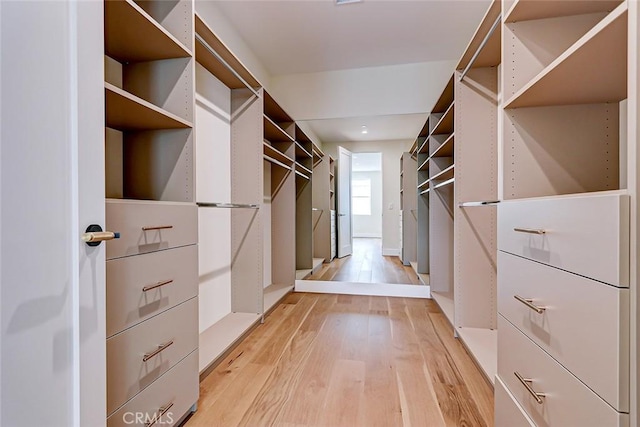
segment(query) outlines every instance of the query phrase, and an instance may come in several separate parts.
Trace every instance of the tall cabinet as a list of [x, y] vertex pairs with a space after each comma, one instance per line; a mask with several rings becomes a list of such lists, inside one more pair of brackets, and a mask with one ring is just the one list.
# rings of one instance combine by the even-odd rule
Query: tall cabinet
[[561, 2], [505, 1], [503, 23], [502, 126], [502, 200], [498, 208], [498, 376], [496, 382], [496, 425], [603, 426], [637, 425], [637, 328], [634, 324], [637, 310], [637, 230], [638, 44], [639, 13], [637, 1]]
[[135, 2], [127, 0], [105, 2], [105, 77], [106, 224], [108, 229], [120, 232], [120, 238], [107, 243], [107, 403], [107, 426], [126, 426], [127, 413], [146, 413], [145, 423], [176, 424], [198, 400], [198, 214], [195, 202], [194, 173], [194, 113], [193, 2], [184, 0], [171, 2], [155, 1]]

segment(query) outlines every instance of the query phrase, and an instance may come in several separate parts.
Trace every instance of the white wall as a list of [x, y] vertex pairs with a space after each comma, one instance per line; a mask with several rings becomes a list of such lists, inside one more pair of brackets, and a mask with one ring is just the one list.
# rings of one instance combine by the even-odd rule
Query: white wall
[[399, 114], [420, 113], [428, 112], [436, 101], [454, 69], [456, 61], [435, 61], [421, 63], [353, 69], [325, 72], [272, 76], [270, 91], [279, 104], [298, 120], [309, 120]]
[[[400, 157], [411, 145], [413, 141], [405, 140], [391, 141], [352, 142], [330, 143], [323, 143], [323, 151], [337, 159], [337, 147], [341, 146], [353, 152], [378, 152], [382, 153], [383, 194], [382, 199], [383, 208], [382, 225], [382, 246], [384, 255], [398, 255], [400, 250], [399, 219], [400, 193]], [[392, 209], [388, 208], [392, 205]]]
[[359, 215], [353, 214], [352, 220], [353, 232], [353, 237], [361, 237], [382, 238], [382, 219], [383, 209], [382, 198], [383, 192], [382, 185], [383, 179], [381, 171], [352, 171], [352, 181], [369, 179], [371, 183], [371, 215]]
[[[200, 65], [196, 63], [196, 124], [195, 128], [196, 190], [196, 202], [231, 202], [231, 169], [230, 90]], [[229, 209], [204, 208], [198, 208], [199, 234], [199, 329], [201, 333], [231, 312], [231, 213]]]

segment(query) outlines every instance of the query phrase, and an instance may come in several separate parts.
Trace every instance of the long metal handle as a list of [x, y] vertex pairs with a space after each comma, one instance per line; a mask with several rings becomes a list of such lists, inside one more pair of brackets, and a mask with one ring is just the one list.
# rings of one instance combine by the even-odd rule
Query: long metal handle
[[145, 424], [146, 427], [149, 427], [155, 424], [160, 419], [161, 419], [164, 414], [174, 405], [173, 402], [171, 402], [159, 408], [158, 412], [150, 421]]
[[173, 279], [168, 280], [162, 281], [156, 283], [152, 285], [144, 286], [142, 289], [143, 292], [146, 292], [160, 287], [165, 285], [173, 283]]
[[173, 225], [162, 225], [158, 226], [148, 226], [142, 227], [142, 230], [145, 231], [157, 230], [168, 229], [172, 229], [173, 227]]
[[200, 202], [196, 204], [200, 207], [223, 208], [236, 208], [255, 209], [259, 209], [261, 205], [255, 204], [244, 204], [230, 203], [204, 202]]
[[539, 314], [543, 314], [546, 309], [545, 307], [542, 307], [534, 305], [532, 299], [526, 299], [520, 296], [514, 294], [514, 298], [528, 307]]
[[542, 229], [521, 228], [517, 228], [512, 229], [517, 232], [532, 234], [542, 235], [546, 234], [546, 230]]
[[143, 362], [145, 362], [157, 355], [173, 344], [175, 342], [172, 340], [168, 342], [160, 345], [159, 345], [157, 349], [150, 353], [146, 353], [143, 357]]
[[531, 386], [532, 381], [534, 380], [524, 378], [517, 371], [513, 373], [517, 378], [536, 401], [539, 404], [543, 404], [544, 402], [543, 398], [545, 397], [545, 394], [536, 392]]
[[99, 232], [86, 232], [82, 234], [81, 238], [83, 242], [88, 243], [106, 241], [120, 238], [120, 233], [107, 231], [103, 231]]

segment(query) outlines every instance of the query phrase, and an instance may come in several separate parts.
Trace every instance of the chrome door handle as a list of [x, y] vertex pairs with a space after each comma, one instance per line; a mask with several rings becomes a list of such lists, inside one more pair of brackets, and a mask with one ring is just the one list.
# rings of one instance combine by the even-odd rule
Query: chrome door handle
[[513, 230], [517, 232], [532, 234], [542, 235], [546, 234], [546, 230], [542, 229], [521, 228], [520, 228], [514, 228]]
[[514, 374], [517, 378], [531, 395], [534, 398], [538, 404], [543, 404], [544, 402], [543, 398], [545, 397], [545, 393], [539, 393], [534, 390], [531, 385], [532, 381], [531, 379], [527, 379], [522, 377], [522, 375], [517, 372], [514, 372]]
[[172, 401], [171, 403], [165, 405], [159, 408], [158, 412], [150, 421], [145, 424], [145, 427], [149, 427], [157, 423], [157, 421], [161, 419], [164, 414], [174, 405]]
[[157, 349], [150, 353], [146, 353], [143, 357], [143, 362], [146, 362], [163, 351], [174, 343], [174, 342], [175, 341], [171, 340], [166, 343], [159, 345]]
[[539, 314], [542, 314], [547, 309], [544, 307], [537, 306], [534, 304], [532, 299], [526, 299], [520, 296], [514, 294], [514, 298], [528, 307]]

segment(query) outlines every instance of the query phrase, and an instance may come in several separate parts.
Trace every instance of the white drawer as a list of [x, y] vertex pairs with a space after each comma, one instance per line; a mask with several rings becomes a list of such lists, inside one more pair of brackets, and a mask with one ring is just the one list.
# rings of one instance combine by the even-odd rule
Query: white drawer
[[[551, 267], [498, 251], [498, 309], [500, 313], [600, 396], [619, 411], [628, 411], [629, 407], [629, 331], [629, 290], [611, 286]], [[544, 312], [540, 314], [515, 298], [515, 295], [531, 301], [535, 306], [544, 307]]]
[[107, 338], [142, 321], [162, 312], [197, 295], [198, 291], [198, 248], [195, 244], [188, 246], [131, 257], [122, 258], [106, 261], [107, 275], [106, 298], [107, 314]]
[[[498, 249], [518, 255], [617, 286], [629, 287], [629, 196], [618, 193], [509, 201], [498, 204]], [[546, 234], [533, 234], [515, 231], [515, 229], [543, 230]]]
[[[498, 375], [519, 404], [536, 425], [554, 427], [620, 427], [628, 425], [628, 414], [620, 414], [594, 393], [500, 315], [498, 315]], [[535, 392], [545, 394], [540, 405], [515, 375], [516, 371], [525, 379], [531, 379], [530, 386]]]
[[107, 242], [106, 257], [110, 259], [139, 254], [188, 245], [197, 243], [197, 208], [195, 204], [174, 202], [138, 201], [107, 199], [106, 204], [106, 230], [120, 233], [120, 238]]
[[[107, 427], [116, 427], [145, 426], [159, 414], [161, 408], [172, 405], [163, 416], [159, 418], [155, 426], [169, 427], [177, 424], [180, 420], [198, 400], [199, 388], [198, 365], [198, 352], [194, 351], [181, 362], [168, 371], [149, 387], [139, 394], [107, 419]], [[136, 416], [140, 422], [136, 422]]]
[[495, 402], [495, 427], [536, 427], [510, 393], [505, 387], [499, 377], [496, 377], [494, 390]]
[[[194, 298], [119, 334], [107, 340], [107, 413], [109, 414], [151, 384], [198, 346], [198, 298]], [[166, 345], [165, 349], [153, 355], [162, 345]], [[148, 357], [147, 362], [142, 359]]]

